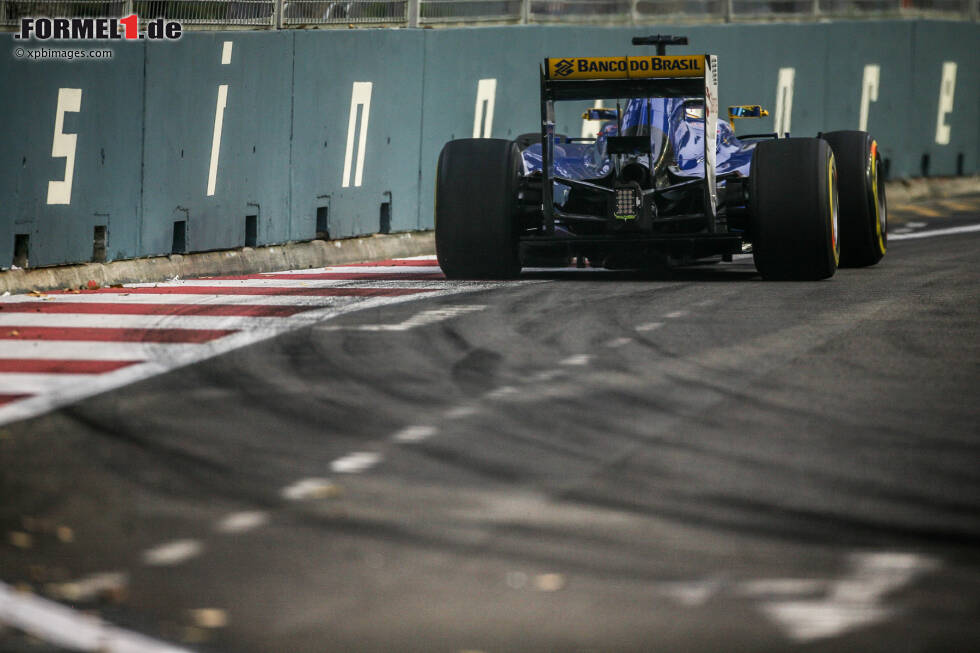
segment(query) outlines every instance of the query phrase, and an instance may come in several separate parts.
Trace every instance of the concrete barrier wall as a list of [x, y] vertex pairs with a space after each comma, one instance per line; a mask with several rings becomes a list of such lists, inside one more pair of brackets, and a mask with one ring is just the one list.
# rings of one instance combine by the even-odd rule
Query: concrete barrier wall
[[[17, 58], [14, 51], [61, 46], [14, 41], [9, 33], [0, 36], [0, 85], [7, 101], [0, 105], [0, 195], [0, 267], [11, 263], [18, 234], [28, 236], [31, 267], [92, 260], [96, 227], [105, 227], [106, 260], [282, 242], [431, 228], [435, 159], [446, 140], [476, 135], [509, 138], [538, 129], [538, 65], [543, 56], [632, 54], [629, 38], [638, 33], [673, 32], [688, 34], [693, 44], [676, 52], [711, 52], [720, 55], [721, 104], [761, 103], [771, 110], [771, 118], [738, 124], [740, 131], [762, 132], [789, 127], [794, 136], [857, 127], [864, 113], [894, 176], [977, 174], [980, 155], [980, 75], [973, 63], [980, 46], [980, 25], [933, 21], [862, 22], [627, 28], [513, 26], [475, 29], [188, 33], [174, 43], [81, 44], [77, 47], [111, 47], [115, 57], [109, 62], [35, 62]], [[577, 137], [582, 132], [581, 103], [558, 110], [558, 130]], [[71, 190], [62, 182], [71, 167]]]

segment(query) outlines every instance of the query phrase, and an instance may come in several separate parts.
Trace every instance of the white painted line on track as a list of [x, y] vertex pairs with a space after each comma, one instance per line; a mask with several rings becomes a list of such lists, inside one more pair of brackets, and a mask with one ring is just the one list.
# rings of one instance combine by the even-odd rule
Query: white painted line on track
[[416, 425], [407, 427], [395, 433], [392, 437], [393, 441], [404, 443], [410, 443], [422, 441], [436, 435], [438, 431], [435, 427], [423, 425]]
[[605, 345], [606, 347], [613, 348], [619, 348], [633, 342], [633, 338], [621, 337], [608, 341]]
[[746, 581], [739, 584], [737, 592], [743, 596], [772, 598], [781, 597], [793, 597], [798, 598], [808, 595], [818, 593], [826, 588], [829, 581], [821, 579], [801, 578], [775, 578], [771, 579], [762, 579]]
[[180, 564], [201, 554], [205, 548], [199, 541], [191, 539], [182, 539], [163, 544], [143, 552], [143, 563], [150, 566], [172, 566]]
[[699, 581], [683, 581], [664, 583], [659, 583], [656, 587], [657, 593], [678, 602], [687, 607], [697, 607], [706, 603], [721, 587], [721, 583], [716, 580], [701, 580]]
[[423, 311], [399, 323], [350, 325], [329, 325], [318, 327], [316, 330], [329, 331], [393, 332], [403, 331], [444, 321], [469, 313], [485, 310], [487, 307], [483, 305], [464, 306], [448, 307]]
[[937, 561], [916, 554], [884, 552], [855, 554], [850, 559], [851, 570], [848, 575], [831, 583], [826, 598], [774, 600], [761, 605], [763, 612], [780, 627], [793, 640], [803, 642], [839, 636], [851, 630], [878, 622], [892, 615], [894, 611], [881, 604], [881, 599], [887, 594], [908, 584], [921, 574], [939, 567]]
[[561, 369], [554, 369], [552, 370], [547, 370], [540, 372], [534, 374], [530, 379], [533, 382], [545, 382], [554, 380], [568, 375], [568, 371]]
[[28, 593], [21, 593], [0, 581], [0, 624], [19, 629], [38, 639], [53, 645], [73, 650], [107, 653], [191, 653], [187, 650], [115, 626], [95, 616], [79, 612], [50, 600]]
[[669, 319], [674, 319], [685, 316], [689, 313], [684, 310], [674, 311], [669, 313], [664, 316]]
[[295, 501], [316, 498], [323, 498], [329, 496], [337, 490], [337, 487], [327, 479], [319, 478], [306, 478], [286, 487], [281, 490], [281, 495], [286, 499]]
[[458, 406], [446, 411], [445, 416], [448, 419], [459, 419], [475, 415], [480, 412], [478, 408], [474, 406]]
[[580, 354], [571, 356], [562, 360], [559, 364], [569, 366], [587, 366], [593, 357], [592, 355]]
[[502, 386], [488, 392], [483, 396], [487, 399], [494, 400], [509, 398], [517, 395], [521, 392], [516, 386]]
[[216, 530], [221, 533], [230, 534], [236, 534], [246, 532], [258, 528], [267, 524], [269, 520], [269, 516], [266, 512], [260, 511], [243, 511], [230, 514], [221, 519], [216, 526]]
[[93, 600], [108, 593], [125, 591], [129, 581], [128, 573], [120, 572], [102, 572], [68, 582], [49, 584], [45, 587], [47, 593], [53, 597], [72, 602], [83, 602]]
[[663, 326], [663, 322], [649, 322], [651, 323], [646, 323], [636, 326], [635, 330], [639, 332], [645, 332], [655, 330]]
[[354, 452], [332, 462], [330, 466], [332, 471], [336, 473], [359, 473], [367, 470], [381, 462], [382, 457], [379, 453], [373, 452]]
[[888, 240], [899, 240], [918, 239], [959, 234], [976, 232], [980, 231], [980, 224], [974, 224], [948, 228], [900, 234], [894, 233], [889, 233]]

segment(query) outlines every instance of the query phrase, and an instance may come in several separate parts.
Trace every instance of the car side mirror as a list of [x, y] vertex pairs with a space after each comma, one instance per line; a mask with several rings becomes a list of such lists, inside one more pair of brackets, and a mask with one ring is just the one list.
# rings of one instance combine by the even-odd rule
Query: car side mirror
[[591, 121], [614, 120], [618, 120], [619, 116], [619, 111], [614, 108], [598, 108], [590, 108], [582, 114], [582, 119]]
[[768, 116], [770, 113], [759, 105], [736, 105], [728, 107], [729, 122], [731, 123], [734, 131], [734, 122], [736, 119], [749, 118], [759, 118]]

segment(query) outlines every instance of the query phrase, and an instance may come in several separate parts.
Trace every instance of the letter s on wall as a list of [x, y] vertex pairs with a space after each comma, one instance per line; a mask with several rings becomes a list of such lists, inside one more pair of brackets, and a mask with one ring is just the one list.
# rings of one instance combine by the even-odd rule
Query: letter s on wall
[[63, 132], [65, 112], [80, 112], [82, 89], [66, 88], [59, 88], [51, 156], [56, 159], [62, 157], [66, 158], [64, 180], [50, 180], [48, 184], [47, 204], [70, 204], [77, 140], [77, 134]]

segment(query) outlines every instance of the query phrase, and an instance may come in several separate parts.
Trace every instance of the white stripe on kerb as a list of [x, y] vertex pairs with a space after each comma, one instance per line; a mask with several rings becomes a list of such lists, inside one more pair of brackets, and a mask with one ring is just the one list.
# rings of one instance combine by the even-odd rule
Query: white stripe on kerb
[[302, 314], [286, 317], [219, 316], [191, 315], [88, 314], [80, 313], [0, 313], [0, 327], [7, 328], [25, 327], [86, 328], [170, 329], [205, 329], [232, 330], [274, 328], [280, 329], [298, 325], [302, 320]]
[[200, 345], [190, 344], [123, 342], [94, 342], [88, 341], [81, 345], [76, 341], [20, 340], [0, 340], [0, 359], [90, 360], [117, 360], [138, 361], [151, 358], [168, 359], [181, 356], [192, 355]]
[[0, 624], [16, 628], [52, 645], [75, 650], [109, 653], [190, 653], [187, 649], [179, 648], [115, 626], [95, 616], [78, 612], [70, 608], [32, 594], [19, 592], [0, 581]]
[[79, 386], [83, 387], [101, 375], [93, 374], [55, 374], [6, 372], [0, 374], [0, 394], [37, 394], [62, 389], [67, 390]]
[[357, 297], [289, 295], [242, 295], [175, 293], [167, 294], [137, 293], [117, 293], [65, 295], [53, 295], [40, 299], [31, 296], [21, 295], [4, 298], [4, 302], [21, 303], [52, 301], [58, 303], [83, 303], [187, 305], [230, 304], [239, 305], [271, 305], [325, 307], [332, 306], [340, 302], [345, 304], [362, 298]]

